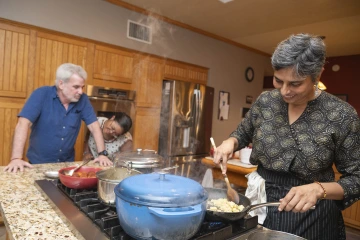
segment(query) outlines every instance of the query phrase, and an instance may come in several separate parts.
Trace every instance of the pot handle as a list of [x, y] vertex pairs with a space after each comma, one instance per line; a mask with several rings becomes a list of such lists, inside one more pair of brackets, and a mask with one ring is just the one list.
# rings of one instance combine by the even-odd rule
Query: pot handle
[[192, 217], [190, 216], [195, 216], [202, 212], [202, 205], [200, 204], [197, 205], [189, 207], [171, 208], [162, 208], [148, 207], [148, 208], [150, 212], [151, 213], [159, 217], [172, 217], [185, 216]]

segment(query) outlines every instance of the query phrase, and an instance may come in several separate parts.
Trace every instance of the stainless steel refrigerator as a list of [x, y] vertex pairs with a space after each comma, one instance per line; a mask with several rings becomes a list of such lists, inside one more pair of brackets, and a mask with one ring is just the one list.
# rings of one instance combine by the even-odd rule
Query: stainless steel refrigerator
[[173, 159], [188, 158], [199, 158], [209, 154], [212, 123], [212, 119], [214, 92], [214, 88], [199, 84], [187, 82], [170, 80], [163, 80], [162, 94], [161, 117], [159, 140], [159, 154], [164, 157]]

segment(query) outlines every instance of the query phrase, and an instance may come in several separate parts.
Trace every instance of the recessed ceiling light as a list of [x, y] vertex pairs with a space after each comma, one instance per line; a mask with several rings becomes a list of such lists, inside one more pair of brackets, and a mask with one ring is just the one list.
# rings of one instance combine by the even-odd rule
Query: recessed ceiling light
[[225, 4], [226, 3], [233, 1], [234, 0], [218, 0], [221, 2]]

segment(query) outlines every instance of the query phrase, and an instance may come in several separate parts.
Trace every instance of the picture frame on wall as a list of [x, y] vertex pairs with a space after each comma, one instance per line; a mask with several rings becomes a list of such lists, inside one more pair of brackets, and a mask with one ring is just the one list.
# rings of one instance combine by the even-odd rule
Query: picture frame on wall
[[348, 102], [348, 94], [333, 94], [336, 96], [346, 102]]
[[230, 92], [220, 91], [219, 94], [219, 103], [218, 118], [220, 121], [225, 120], [227, 120], [229, 115], [230, 97]]

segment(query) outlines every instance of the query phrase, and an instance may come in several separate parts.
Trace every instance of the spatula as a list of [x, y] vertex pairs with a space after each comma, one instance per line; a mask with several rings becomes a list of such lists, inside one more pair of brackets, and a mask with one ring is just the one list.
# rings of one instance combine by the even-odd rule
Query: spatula
[[[223, 174], [225, 181], [227, 185], [227, 197], [229, 201], [233, 201], [234, 203], [239, 204], [240, 200], [240, 198], [238, 194], [231, 186], [228, 178], [226, 173], [224, 174]], [[211, 136], [210, 140], [212, 145], [214, 149], [215, 150], [216, 150], [216, 146], [213, 138]], [[219, 163], [222, 173], [223, 171], [223, 167], [221, 161], [220, 164]]]

